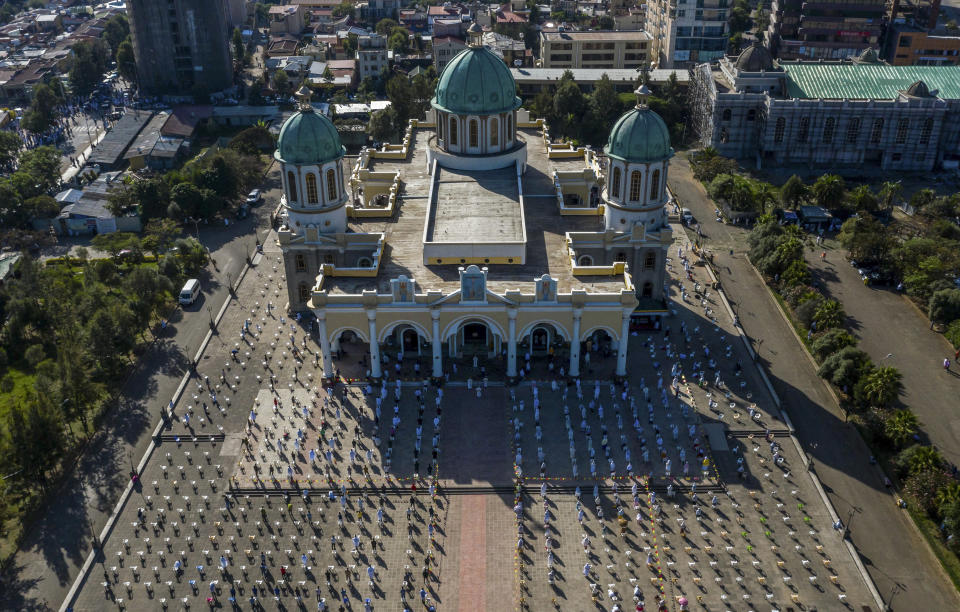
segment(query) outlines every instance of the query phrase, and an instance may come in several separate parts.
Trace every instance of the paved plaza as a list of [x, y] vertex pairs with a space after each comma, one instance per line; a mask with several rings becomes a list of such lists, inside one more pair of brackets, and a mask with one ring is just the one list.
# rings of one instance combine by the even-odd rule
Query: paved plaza
[[367, 385], [363, 344], [345, 345], [337, 362], [338, 383], [324, 388], [312, 322], [288, 318], [277, 306], [285, 294], [275, 252], [269, 251], [247, 274], [179, 401], [173, 404], [159, 442], [73, 602], [74, 610], [251, 609], [438, 610], [876, 610], [875, 604], [775, 405], [702, 267], [679, 230], [670, 254], [672, 310], [662, 329], [635, 331], [630, 340], [628, 381], [613, 380], [614, 359], [599, 344], [589, 347], [580, 384], [567, 384], [545, 358], [530, 358], [529, 373], [517, 386], [504, 385], [503, 364], [495, 360], [445, 361], [443, 386], [423, 383], [429, 357], [383, 349], [385, 381]]

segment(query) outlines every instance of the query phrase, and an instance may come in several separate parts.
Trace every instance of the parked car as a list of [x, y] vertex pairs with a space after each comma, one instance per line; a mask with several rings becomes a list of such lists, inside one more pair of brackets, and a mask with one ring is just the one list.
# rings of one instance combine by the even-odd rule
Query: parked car
[[247, 196], [245, 202], [252, 206], [256, 205], [262, 202], [262, 194], [260, 189], [253, 189]]

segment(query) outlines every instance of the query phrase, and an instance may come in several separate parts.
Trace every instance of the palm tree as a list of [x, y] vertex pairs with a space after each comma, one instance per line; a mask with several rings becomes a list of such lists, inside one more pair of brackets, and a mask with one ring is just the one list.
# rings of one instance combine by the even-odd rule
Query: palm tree
[[956, 482], [951, 482], [939, 489], [936, 493], [935, 499], [937, 507], [943, 515], [943, 510], [946, 506], [960, 502], [960, 483]]
[[916, 448], [909, 458], [908, 463], [909, 472], [912, 474], [917, 474], [928, 471], [932, 471], [940, 469], [943, 464], [943, 459], [939, 452], [934, 448], [930, 446], [924, 446]]
[[895, 446], [899, 447], [911, 439], [916, 432], [919, 424], [917, 417], [910, 410], [897, 410], [886, 420], [885, 427], [885, 434]]
[[900, 181], [895, 182], [887, 181], [882, 184], [878, 192], [878, 197], [881, 203], [882, 208], [888, 216], [892, 213], [892, 208], [902, 191], [902, 185]]
[[813, 318], [817, 325], [817, 329], [821, 331], [841, 327], [845, 318], [845, 314], [840, 303], [836, 300], [824, 300], [816, 309]]
[[840, 208], [844, 199], [845, 191], [845, 183], [842, 177], [831, 174], [827, 174], [818, 178], [811, 188], [812, 193], [817, 205], [828, 210], [835, 210]]
[[884, 366], [873, 369], [866, 377], [864, 388], [867, 400], [874, 406], [880, 408], [887, 408], [894, 402], [902, 389], [902, 374], [893, 366]]

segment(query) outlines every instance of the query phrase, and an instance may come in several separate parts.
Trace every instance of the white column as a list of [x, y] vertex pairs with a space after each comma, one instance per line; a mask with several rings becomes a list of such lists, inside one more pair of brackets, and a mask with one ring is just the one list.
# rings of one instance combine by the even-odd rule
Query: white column
[[580, 336], [581, 324], [582, 308], [575, 308], [573, 311], [573, 325], [570, 352], [569, 376], [576, 377], [580, 375], [579, 371], [580, 359]]
[[442, 342], [440, 336], [440, 325], [439, 321], [440, 315], [440, 310], [431, 310], [432, 326], [432, 355], [433, 361], [432, 374], [434, 378], [438, 379], [443, 376], [442, 359]]
[[317, 313], [318, 327], [318, 332], [320, 339], [320, 343], [323, 365], [323, 374], [324, 378], [329, 379], [334, 376], [334, 370], [332, 362], [332, 358], [330, 342], [328, 337], [326, 321], [324, 312]]
[[376, 315], [376, 311], [373, 309], [367, 311], [367, 314], [369, 326], [371, 367], [370, 369], [372, 378], [379, 379], [382, 375], [381, 371], [380, 356], [379, 348], [377, 338]]
[[622, 314], [622, 320], [619, 345], [618, 347], [616, 376], [625, 377], [627, 373], [626, 370], [627, 348], [629, 337], [629, 326], [632, 310], [625, 309]]
[[510, 308], [508, 311], [509, 322], [508, 320], [508, 335], [507, 358], [507, 371], [506, 373], [508, 377], [516, 377], [517, 373], [517, 351], [516, 322], [517, 312], [516, 308]]

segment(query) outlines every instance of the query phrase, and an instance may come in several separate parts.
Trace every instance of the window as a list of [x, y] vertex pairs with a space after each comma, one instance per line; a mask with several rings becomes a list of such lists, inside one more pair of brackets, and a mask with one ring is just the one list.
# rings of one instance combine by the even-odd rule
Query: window
[[653, 170], [650, 186], [650, 193], [649, 200], [656, 200], [659, 198], [660, 176], [660, 169]]
[[642, 289], [641, 297], [648, 298], [652, 298], [653, 286], [651, 282], [645, 282]]
[[899, 162], [902, 158], [902, 154], [900, 153], [895, 153], [893, 154], [892, 155], [892, 161]]
[[774, 142], [779, 144], [783, 142], [786, 121], [784, 117], [779, 117], [776, 121], [775, 127]]
[[581, 255], [578, 259], [578, 266], [593, 266], [593, 261], [592, 256], [588, 255]]
[[449, 142], [450, 145], [457, 145], [457, 121], [456, 117], [450, 117]]
[[312, 173], [307, 173], [305, 177], [307, 200], [308, 203], [314, 204], [318, 203], [318, 193], [316, 176]]
[[612, 188], [612, 197], [620, 197], [621, 170], [618, 166], [613, 169]]
[[444, 128], [445, 120], [442, 115], [438, 121], [438, 138], [442, 141], [444, 138]]
[[297, 191], [295, 175], [292, 171], [288, 171], [287, 174], [288, 191], [289, 195], [291, 201], [297, 201]]
[[854, 117], [848, 123], [846, 137], [846, 142], [849, 144], [855, 144], [858, 139], [860, 130], [860, 118]]
[[920, 139], [920, 144], [925, 145], [929, 144], [930, 139], [932, 134], [933, 126], [933, 118], [927, 118], [924, 122], [921, 132]]
[[722, 114], [722, 121], [726, 122], [731, 120], [732, 116], [732, 112], [731, 109], [725, 109]]
[[836, 120], [832, 117], [826, 119], [823, 131], [823, 136], [822, 141], [827, 144], [832, 143], [834, 134]]
[[904, 118], [899, 120], [897, 125], [896, 140], [896, 144], [905, 144], [907, 136], [909, 125], [909, 120]]
[[641, 197], [641, 193], [642, 173], [638, 171], [634, 171], [631, 173], [630, 190], [629, 196], [630, 201], [639, 201]]
[[333, 169], [329, 169], [326, 174], [327, 192], [327, 198], [328, 202], [336, 200], [337, 196], [337, 191], [336, 178], [335, 173]]
[[809, 117], [804, 117], [800, 119], [800, 123], [798, 137], [798, 141], [803, 143], [807, 142], [809, 134]]
[[750, 121], [754, 121], [756, 117], [756, 110], [754, 109], [749, 109], [747, 115], [747, 120]]
[[301, 253], [297, 253], [295, 256], [295, 268], [297, 272], [302, 272], [306, 270], [306, 265], [305, 256]]
[[498, 130], [499, 126], [499, 121], [495, 118], [491, 118], [490, 123], [490, 146], [498, 146], [499, 138]]
[[304, 283], [301, 283], [298, 288], [299, 297], [299, 301], [303, 303], [307, 302], [310, 298], [310, 289], [308, 285]]
[[512, 123], [512, 114], [508, 114], [507, 116], [506, 131], [506, 135], [505, 139], [508, 143], [512, 138], [513, 134]]
[[471, 120], [469, 124], [469, 145], [471, 148], [475, 148], [479, 146], [479, 135], [478, 122], [475, 120]]
[[655, 267], [657, 258], [656, 253], [652, 251], [648, 251], [645, 256], [644, 261], [644, 270], [651, 270]]
[[624, 262], [624, 264], [627, 260], [627, 256], [625, 253], [621, 252], [616, 254], [615, 261], [618, 262]]
[[325, 253], [324, 256], [324, 263], [327, 264], [333, 264], [335, 263], [335, 259], [333, 254], [331, 253]]
[[877, 144], [880, 142], [884, 125], [884, 118], [879, 118], [874, 120], [871, 132], [870, 142], [873, 144]]
[[727, 128], [722, 128], [720, 134], [720, 142], [726, 144], [729, 140], [729, 134]]

